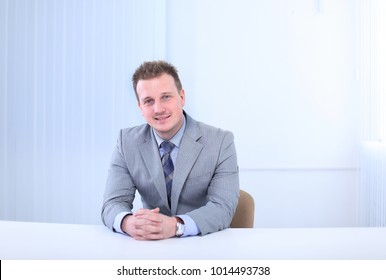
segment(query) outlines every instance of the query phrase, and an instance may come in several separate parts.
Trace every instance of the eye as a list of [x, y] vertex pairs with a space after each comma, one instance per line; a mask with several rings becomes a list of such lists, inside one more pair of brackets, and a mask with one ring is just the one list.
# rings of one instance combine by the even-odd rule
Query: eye
[[143, 101], [143, 105], [144, 105], [148, 106], [153, 104], [153, 100], [151, 99], [146, 99]]

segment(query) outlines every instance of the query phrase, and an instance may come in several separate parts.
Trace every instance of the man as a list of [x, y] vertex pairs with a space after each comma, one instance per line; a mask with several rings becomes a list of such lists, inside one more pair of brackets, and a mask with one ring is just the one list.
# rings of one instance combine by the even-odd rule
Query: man
[[[239, 188], [238, 166], [235, 147], [232, 133], [195, 121], [183, 109], [185, 102], [185, 95], [177, 71], [173, 65], [163, 61], [144, 62], [133, 74], [133, 87], [137, 97], [138, 105], [147, 124], [121, 130], [112, 157], [107, 180], [102, 211], [102, 219], [105, 225], [116, 232], [125, 233], [139, 240], [149, 240], [164, 239], [176, 236], [202, 235], [228, 228], [237, 207]], [[141, 196], [143, 208], [132, 213], [134, 196], [137, 190]]]

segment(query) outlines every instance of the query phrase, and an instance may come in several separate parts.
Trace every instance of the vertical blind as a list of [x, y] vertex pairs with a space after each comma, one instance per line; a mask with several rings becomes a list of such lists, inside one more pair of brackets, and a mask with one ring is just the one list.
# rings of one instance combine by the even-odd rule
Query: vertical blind
[[130, 84], [130, 74], [144, 60], [163, 59], [165, 54], [165, 1], [149, 0], [144, 1], [108, 0], [0, 0], [0, 195], [0, 219], [77, 223], [99, 223], [101, 203], [110, 155], [120, 128], [142, 122]]
[[359, 9], [360, 13], [360, 61], [359, 65], [360, 73], [360, 88], [361, 128], [360, 132], [361, 146], [360, 175], [360, 224], [363, 226], [386, 226], [386, 2], [382, 0], [369, 0], [365, 1], [360, 1], [360, 5]]

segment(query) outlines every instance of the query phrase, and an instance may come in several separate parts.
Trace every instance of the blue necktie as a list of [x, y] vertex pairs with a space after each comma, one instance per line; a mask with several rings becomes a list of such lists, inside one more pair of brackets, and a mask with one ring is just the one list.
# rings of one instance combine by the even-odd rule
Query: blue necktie
[[164, 153], [162, 159], [161, 159], [164, 171], [166, 185], [167, 195], [169, 206], [171, 205], [171, 195], [172, 183], [173, 177], [174, 167], [170, 154], [174, 147], [174, 144], [170, 142], [166, 141], [165, 141], [161, 143], [161, 147], [164, 151]]

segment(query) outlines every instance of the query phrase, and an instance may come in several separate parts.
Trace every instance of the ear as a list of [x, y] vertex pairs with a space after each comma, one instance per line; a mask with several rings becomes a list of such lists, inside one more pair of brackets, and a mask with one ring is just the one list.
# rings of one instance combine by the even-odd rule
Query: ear
[[181, 102], [182, 108], [185, 104], [185, 93], [183, 89], [182, 89], [179, 94], [179, 95], [181, 99]]
[[142, 107], [139, 101], [137, 104], [139, 109], [140, 109], [142, 116], [143, 114]]

